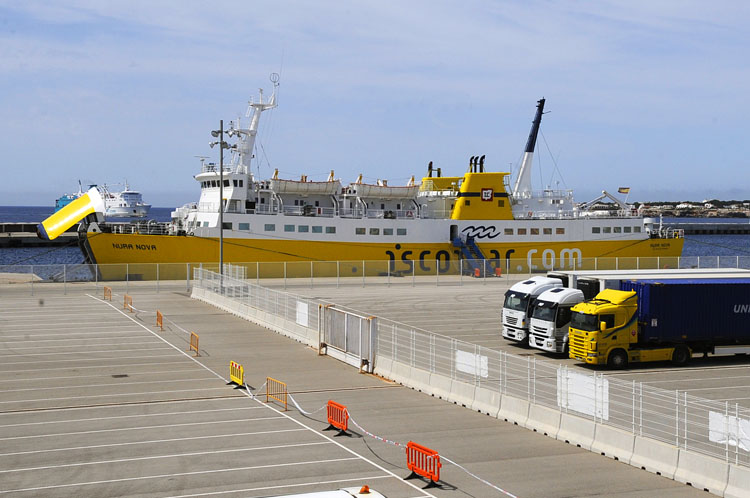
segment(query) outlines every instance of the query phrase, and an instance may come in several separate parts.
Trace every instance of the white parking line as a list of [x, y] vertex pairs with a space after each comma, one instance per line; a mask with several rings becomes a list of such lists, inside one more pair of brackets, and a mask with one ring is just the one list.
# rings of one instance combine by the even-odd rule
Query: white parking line
[[[152, 384], [163, 384], [165, 381], [161, 378], [160, 380], [146, 381], [122, 382], [114, 381], [110, 383], [102, 384], [76, 385], [71, 385], [52, 387], [48, 386], [35, 388], [28, 388], [4, 390], [5, 393], [14, 392], [43, 391], [66, 389], [73, 389], [99, 387], [119, 387], [135, 385]], [[171, 384], [179, 382], [185, 382], [209, 380], [214, 381], [215, 379], [208, 377], [202, 377], [200, 378], [192, 378], [171, 380], [167, 381]]]
[[[6, 339], [13, 337], [31, 337], [26, 335], [20, 335], [16, 336], [4, 336], [0, 337], [5, 340], [4, 344], [29, 343], [58, 342], [85, 341], [111, 341], [113, 337], [71, 337], [66, 334], [64, 338], [58, 339], [34, 339], [30, 340], [28, 339], [8, 341]], [[127, 337], [132, 338], [151, 338], [151, 336], [144, 334], [133, 334], [130, 332]], [[121, 333], [116, 333], [114, 334], [109, 334], [120, 338], [124, 335]], [[62, 334], [55, 334], [56, 337], [62, 336]], [[98, 333], [96, 334], [99, 335], [104, 334], [104, 332]]]
[[[181, 411], [175, 412], [163, 412], [148, 414], [120, 415], [116, 416], [83, 418], [73, 419], [36, 422], [29, 422], [13, 424], [8, 424], [0, 425], [0, 428], [9, 427], [15, 427], [39, 425], [46, 425], [62, 423], [71, 423], [88, 422], [108, 420], [132, 418], [140, 418], [156, 416], [187, 415], [202, 413], [208, 413], [245, 410], [255, 410], [264, 408], [260, 406], [241, 406], [243, 407], [214, 409], [204, 410]], [[238, 397], [236, 398], [226, 398], [229, 399], [245, 399]]]
[[[361, 483], [379, 479], [394, 479], [389, 475], [375, 475], [371, 476], [365, 476], [348, 479], [342, 479], [322, 481], [314, 481], [310, 482], [284, 485], [268, 486], [219, 491], [204, 493], [200, 493], [184, 495], [173, 495], [168, 498], [192, 498], [202, 496], [209, 496], [233, 493], [243, 493], [283, 489], [291, 489], [309, 486], [315, 486], [331, 484], [352, 483]], [[413, 498], [421, 498], [429, 495], [421, 495]]]
[[132, 477], [116, 479], [84, 482], [52, 485], [27, 488], [4, 490], [0, 490], [0, 494], [35, 491], [70, 487], [133, 481], [139, 480], [158, 479], [196, 475], [218, 473], [232, 472], [254, 470], [316, 464], [330, 463], [357, 460], [357, 456], [356, 457], [342, 458], [321, 460], [303, 461], [275, 464], [227, 468], [179, 473]]
[[[76, 362], [85, 361], [96, 361], [115, 360], [138, 359], [144, 359], [144, 354], [139, 356], [126, 356], [104, 357], [85, 359], [73, 359], [65, 360], [67, 359], [51, 360], [33, 360], [33, 364], [44, 363]], [[13, 362], [3, 362], [0, 366], [20, 364], [28, 364], [32, 362], [32, 360], [25, 360], [27, 361]], [[174, 358], [173, 353], [168, 355], [148, 355], [147, 358], [156, 358], [167, 357]], [[0, 373], [4, 372], [13, 373], [18, 372], [15, 370], [0, 370]], [[36, 369], [32, 371], [40, 371]], [[76, 368], [79, 368], [76, 364]]]
[[[100, 335], [104, 336], [108, 335], [122, 335], [122, 331], [126, 331], [130, 333], [135, 332], [133, 331], [141, 332], [141, 329], [136, 327], [125, 329], [119, 328], [113, 329], [109, 326], [107, 331], [102, 330], [98, 330], [95, 332], [52, 333], [46, 334], [31, 334], [7, 335], [1, 335], [2, 338], [16, 338], [39, 337], [66, 337], [63, 339], [40, 339], [40, 341], [57, 341], [68, 340], [69, 335]], [[146, 337], [150, 335], [143, 333], [136, 336], [141, 337]], [[88, 338], [81, 338], [82, 341]], [[101, 338], [106, 340], [105, 336]], [[113, 332], [109, 332], [112, 330], [116, 330]], [[71, 338], [74, 340], [77, 338]], [[102, 326], [97, 326], [98, 328]]]
[[195, 452], [177, 453], [173, 454], [126, 458], [86, 462], [72, 463], [13, 469], [0, 470], [0, 474], [57, 469], [61, 468], [80, 467], [118, 463], [155, 460], [201, 456], [270, 450], [303, 447], [327, 445], [332, 443], [325, 441], [318, 441], [314, 442], [300, 443], [268, 446], [214, 450]]
[[[13, 351], [22, 350], [47, 350], [52, 349], [77, 348], [111, 346], [149, 344], [162, 346], [151, 339], [147, 341], [132, 341], [117, 343], [98, 344], [86, 345], [61, 345], [39, 346], [31, 346], [19, 347], [12, 345], [14, 343], [4, 342], [5, 349]], [[109, 352], [116, 351], [121, 351], [142, 350], [145, 348], [135, 349], [123, 349], [115, 348], [110, 350], [98, 351], [79, 351], [85, 353]], [[33, 353], [25, 353], [23, 354], [33, 355]], [[37, 353], [40, 355], [46, 353]], [[51, 353], [55, 355], [60, 353]], [[23, 341], [14, 341], [17, 342], [25, 342]]]
[[128, 396], [138, 396], [150, 394], [161, 394], [174, 393], [193, 392], [217, 390], [227, 389], [221, 385], [216, 387], [175, 390], [126, 393], [78, 396], [41, 398], [35, 399], [9, 400], [0, 401], [0, 404], [19, 403], [29, 402], [52, 401], [79, 399], [85, 399], [113, 397]]
[[265, 417], [255, 418], [235, 419], [216, 421], [195, 422], [175, 424], [170, 424], [147, 426], [107, 429], [84, 431], [76, 431], [72, 432], [44, 434], [20, 436], [12, 436], [0, 438], [1, 441], [28, 439], [37, 439], [49, 437], [55, 437], [86, 434], [94, 434], [114, 432], [120, 432], [137, 430], [160, 429], [179, 427], [207, 425], [256, 421], [277, 420], [283, 417]]
[[[103, 367], [99, 365], [83, 366], [74, 365], [69, 367], [45, 367], [43, 371], [48, 372], [58, 370], [69, 370], [73, 368], [77, 370], [95, 368], [101, 369]], [[120, 367], [127, 368], [135, 366], [140, 366], [149, 365], [153, 366], [156, 362], [149, 362], [145, 363], [127, 363], [123, 365], [109, 363], [107, 367]], [[0, 375], [6, 373], [11, 374], [31, 372], [39, 373], [38, 367], [33, 369], [19, 370], [14, 369], [12, 370], [0, 370]], [[185, 365], [184, 361], [180, 360], [166, 361], [167, 360], [156, 363], [158, 365], [180, 364]], [[174, 358], [174, 355], [160, 355], [164, 357], [168, 356]], [[143, 358], [142, 356], [132, 358]], [[23, 363], [32, 363], [30, 362], [20, 362]], [[155, 356], [148, 356], [151, 358]]]
[[263, 435], [305, 431], [303, 428], [290, 429], [267, 431], [261, 431], [238, 433], [200, 436], [177, 438], [154, 440], [104, 444], [72, 447], [22, 451], [16, 452], [4, 453], [0, 454], [0, 457], [45, 453], [64, 451], [89, 450], [99, 448], [110, 448], [124, 446], [130, 446], [150, 444], [159, 444], [171, 442], [177, 442], [234, 437], [253, 435]]
[[[43, 377], [36, 377], [24, 379], [14, 379], [0, 380], [0, 383], [5, 382], [11, 382], [19, 384], [26, 382], [31, 382], [36, 384], [41, 381], [54, 380], [79, 379], [107, 377], [110, 374], [97, 374], [95, 375], [63, 376]], [[185, 369], [167, 369], [155, 371], [141, 372], [129, 372], [128, 376], [132, 378], [137, 376], [141, 376], [157, 374], [161, 375], [174, 373], [175, 374], [183, 372], [190, 372], [194, 371], [194, 367], [192, 365], [191, 368]], [[20, 371], [15, 370], [7, 373], [15, 373]], [[181, 360], [179, 363], [184, 364]]]

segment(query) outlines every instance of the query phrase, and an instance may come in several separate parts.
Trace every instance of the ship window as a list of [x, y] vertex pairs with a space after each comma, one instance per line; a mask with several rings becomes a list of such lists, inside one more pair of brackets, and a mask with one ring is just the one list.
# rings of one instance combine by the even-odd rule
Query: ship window
[[322, 226], [312, 226], [312, 233], [322, 233]]
[[504, 230], [504, 234], [507, 235], [513, 235], [513, 229], [511, 228], [505, 228]]
[[302, 232], [306, 233], [309, 232], [309, 226], [305, 225], [302, 225], [298, 226], [298, 232]]
[[211, 186], [214, 187], [218, 186], [217, 185], [217, 182], [214, 180], [211, 181]]
[[299, 200], [297, 199], [294, 200], [294, 205], [297, 206], [299, 205]]
[[625, 226], [624, 229], [624, 233], [631, 233], [632, 228], [629, 226]]
[[383, 235], [388, 236], [392, 236], [393, 234], [393, 229], [391, 228], [384, 228], [383, 231]]
[[336, 227], [332, 226], [328, 226], [327, 228], [326, 226], [326, 233], [328, 234], [332, 234], [336, 233]]
[[546, 235], [552, 235], [552, 229], [550, 228], [543, 228], [543, 234]]
[[203, 227], [207, 227], [209, 226], [209, 222], [208, 221], [204, 221], [203, 223]]
[[236, 179], [233, 179], [233, 186], [236, 187], [238, 186], [238, 183]]
[[224, 180], [224, 187], [228, 187], [230, 186], [229, 181], [230, 180]]
[[287, 232], [294, 232], [295, 230], [295, 226], [291, 224], [288, 224], [284, 225], [284, 231]]
[[239, 230], [242, 231], [249, 231], [249, 223], [239, 223]]
[[611, 233], [611, 227], [603, 227], [603, 233]]
[[401, 210], [401, 205], [399, 202], [396, 206], [397, 211], [398, 210]]
[[355, 228], [355, 234], [358, 235], [363, 235], [366, 233], [366, 229], [362, 227], [357, 227], [359, 228]]
[[380, 233], [380, 229], [378, 228], [370, 228], [369, 231], [369, 235], [379, 235]]
[[232, 230], [232, 223], [230, 222], [223, 222], [222, 227], [226, 230]]
[[537, 228], [531, 228], [530, 231], [530, 235], [539, 235], [539, 229]]
[[561, 235], [565, 234], [565, 228], [558, 227], [557, 229], [556, 227], [556, 235]]
[[241, 178], [239, 181], [239, 187], [243, 187], [243, 181]]
[[592, 233], [596, 234], [600, 233], [600, 227], [592, 227]]
[[505, 205], [504, 200], [500, 199], [498, 201], [498, 207], [504, 207]]
[[385, 204], [381, 203], [381, 205], [380, 209], [383, 210], [385, 209]]
[[468, 206], [470, 205], [470, 200], [468, 199], [465, 200], [465, 205]]
[[397, 235], [399, 236], [403, 236], [407, 235], [407, 229], [405, 228], [397, 228]]
[[641, 227], [639, 226], [635, 226], [634, 228], [633, 226], [633, 231], [636, 233], [640, 233], [641, 231]]
[[621, 233], [622, 231], [622, 227], [616, 226], [618, 227], [614, 227], [614, 233]]
[[319, 201], [316, 200], [315, 202], [315, 206], [318, 207], [319, 205]]
[[527, 231], [527, 229], [525, 228], [518, 228], [518, 235], [526, 235]]
[[275, 231], [275, 224], [265, 224], [264, 226], [264, 230], [267, 231]]
[[260, 198], [260, 203], [263, 204], [265, 204], [265, 198], [263, 197]]

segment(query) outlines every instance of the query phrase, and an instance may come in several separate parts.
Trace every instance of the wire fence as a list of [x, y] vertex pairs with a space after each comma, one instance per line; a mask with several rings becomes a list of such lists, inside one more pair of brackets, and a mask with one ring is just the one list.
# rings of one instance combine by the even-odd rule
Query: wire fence
[[[623, 380], [582, 368], [570, 367], [551, 361], [539, 361], [534, 357], [516, 355], [433, 333], [416, 327], [379, 317], [372, 322], [374, 329], [374, 363], [385, 361], [420, 371], [433, 382], [441, 378], [473, 388], [480, 388], [581, 417], [642, 436], [668, 443], [682, 449], [712, 456], [735, 464], [750, 466], [750, 410], [735, 403], [707, 400], [681, 392], [652, 387], [639, 382]], [[307, 328], [316, 329], [315, 337], [331, 337], [341, 333], [340, 322], [338, 330], [324, 330], [339, 320], [318, 320], [318, 310], [325, 307], [324, 303], [276, 290], [266, 289], [246, 280], [236, 279], [198, 268], [195, 272], [195, 285], [225, 297], [282, 317], [294, 324], [300, 324], [300, 302], [308, 313]], [[366, 317], [363, 313], [337, 306], [338, 310], [353, 316]]]
[[[580, 258], [574, 253], [543, 253], [540, 258], [475, 259], [451, 259], [447, 251], [441, 251], [445, 253], [436, 259], [427, 259], [424, 254], [418, 255], [394, 254], [391, 260], [263, 262], [225, 264], [225, 274], [274, 288], [349, 286], [486, 285], [494, 283], [512, 283], [533, 274], [541, 274], [555, 270], [642, 270], [672, 268], [725, 268], [750, 269], [750, 256], [639, 257], [605, 258]], [[103, 284], [127, 292], [132, 288], [155, 291], [190, 289], [193, 269], [198, 267], [218, 273], [219, 263], [152, 263], [24, 265], [0, 265], [0, 291], [30, 294], [45, 293], [91, 292]]]

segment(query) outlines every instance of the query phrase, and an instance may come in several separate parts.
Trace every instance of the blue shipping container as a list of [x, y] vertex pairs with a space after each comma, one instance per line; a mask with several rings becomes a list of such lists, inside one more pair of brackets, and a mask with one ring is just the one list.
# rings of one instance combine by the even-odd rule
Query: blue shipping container
[[652, 279], [654, 280], [621, 281], [620, 290], [637, 292], [638, 320], [641, 325], [640, 343], [704, 343], [714, 345], [750, 344], [750, 283], [745, 279]]

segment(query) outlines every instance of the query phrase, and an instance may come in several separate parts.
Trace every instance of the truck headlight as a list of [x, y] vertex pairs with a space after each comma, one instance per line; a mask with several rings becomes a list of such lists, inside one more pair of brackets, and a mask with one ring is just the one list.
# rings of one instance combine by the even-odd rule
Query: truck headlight
[[596, 357], [597, 355], [597, 353], [595, 352], [588, 352], [587, 355], [587, 357]]

